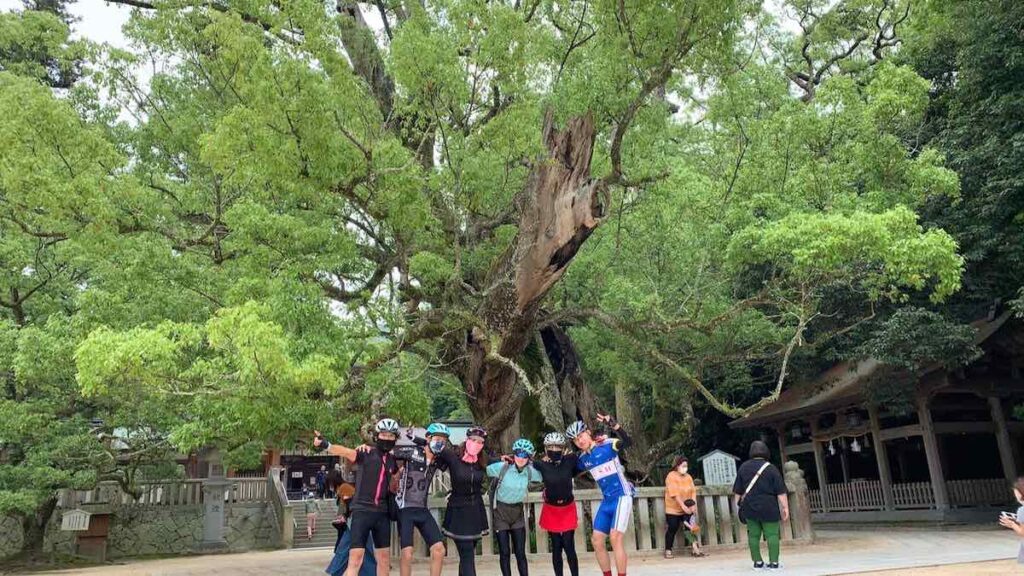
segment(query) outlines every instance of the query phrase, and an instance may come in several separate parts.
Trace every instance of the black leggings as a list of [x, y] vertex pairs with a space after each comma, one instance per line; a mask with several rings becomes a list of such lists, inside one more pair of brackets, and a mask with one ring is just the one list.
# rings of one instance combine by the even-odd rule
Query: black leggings
[[563, 565], [562, 552], [564, 550], [569, 566], [571, 576], [579, 576], [579, 567], [577, 555], [575, 547], [574, 530], [570, 530], [562, 533], [549, 533], [551, 546], [553, 564], [555, 576], [563, 576]]
[[[674, 546], [675, 537], [682, 524], [690, 519], [691, 515], [687, 514], [683, 515], [678, 515], [666, 514], [666, 523], [667, 525], [665, 537], [665, 550], [672, 550]], [[683, 529], [686, 530], [685, 526]]]
[[497, 531], [497, 536], [500, 558], [499, 560], [502, 576], [511, 576], [511, 555], [514, 548], [519, 576], [528, 576], [528, 566], [526, 554], [526, 533], [525, 528], [518, 528], [509, 530], [501, 530]]
[[459, 576], [476, 576], [475, 565], [475, 553], [477, 540], [468, 539], [466, 540], [454, 540], [459, 557], [459, 568], [458, 572]]

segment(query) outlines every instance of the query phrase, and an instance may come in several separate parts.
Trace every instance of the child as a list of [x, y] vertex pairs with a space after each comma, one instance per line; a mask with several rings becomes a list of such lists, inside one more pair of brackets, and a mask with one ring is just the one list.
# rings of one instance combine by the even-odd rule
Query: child
[[[1000, 516], [999, 523], [1003, 526], [1012, 530], [1021, 538], [1024, 539], [1024, 477], [1020, 477], [1014, 484], [1013, 489], [1014, 497], [1020, 506], [1017, 511], [1015, 517], [1004, 513]], [[1020, 544], [1018, 554], [1018, 564], [1024, 564], [1024, 540]]]

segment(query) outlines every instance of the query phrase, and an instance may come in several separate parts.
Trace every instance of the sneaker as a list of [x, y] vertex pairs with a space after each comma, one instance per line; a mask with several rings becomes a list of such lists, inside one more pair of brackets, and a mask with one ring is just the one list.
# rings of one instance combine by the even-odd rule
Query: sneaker
[[764, 570], [765, 568], [765, 563], [762, 561], [758, 562], [753, 563], [753, 570]]
[[771, 563], [767, 564], [767, 569], [770, 570], [780, 570], [780, 564], [776, 562], [775, 563]]

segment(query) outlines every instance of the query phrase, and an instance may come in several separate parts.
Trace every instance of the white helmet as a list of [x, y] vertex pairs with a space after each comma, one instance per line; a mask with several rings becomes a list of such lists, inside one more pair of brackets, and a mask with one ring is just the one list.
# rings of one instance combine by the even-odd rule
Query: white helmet
[[398, 422], [390, 418], [383, 418], [376, 423], [375, 430], [377, 433], [384, 432], [389, 432], [397, 434], [400, 428]]
[[566, 430], [566, 436], [571, 439], [574, 439], [583, 432], [588, 430], [588, 426], [582, 421], [576, 421], [568, 426]]
[[558, 432], [551, 432], [546, 435], [543, 440], [544, 446], [564, 446], [566, 443], [566, 438], [562, 433]]

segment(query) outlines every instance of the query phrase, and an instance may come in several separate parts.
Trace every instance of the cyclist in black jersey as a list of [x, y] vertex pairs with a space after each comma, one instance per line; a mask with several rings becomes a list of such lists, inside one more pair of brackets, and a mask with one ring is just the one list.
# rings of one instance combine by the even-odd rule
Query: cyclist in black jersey
[[553, 432], [546, 435], [544, 439], [545, 454], [541, 460], [534, 460], [533, 466], [541, 473], [544, 484], [543, 501], [539, 523], [540, 528], [549, 533], [553, 565], [555, 576], [563, 576], [563, 551], [568, 563], [571, 576], [579, 576], [579, 566], [577, 553], [575, 547], [575, 531], [578, 527], [578, 516], [573, 489], [573, 481], [577, 473], [577, 454], [565, 454], [567, 441], [564, 435], [558, 432]]
[[397, 468], [395, 458], [390, 452], [395, 445], [399, 429], [398, 423], [389, 417], [376, 422], [375, 431], [375, 446], [370, 451], [359, 451], [329, 442], [316, 430], [313, 446], [330, 454], [340, 456], [359, 465], [355, 485], [356, 493], [352, 500], [352, 521], [350, 527], [352, 543], [346, 576], [357, 576], [362, 565], [368, 538], [371, 534], [376, 548], [374, 555], [377, 561], [377, 576], [388, 576], [390, 565], [390, 546], [391, 536], [390, 519], [388, 515], [389, 483]]
[[452, 489], [449, 495], [443, 525], [443, 533], [454, 541], [459, 557], [459, 576], [476, 576], [475, 565], [475, 550], [477, 541], [489, 533], [489, 526], [483, 498], [483, 481], [487, 474], [486, 465], [495, 461], [482, 452], [487, 433], [482, 427], [472, 426], [466, 433], [466, 441], [458, 447], [447, 446], [437, 451], [431, 446], [438, 464], [445, 466], [450, 476]]
[[427, 506], [433, 476], [437, 469], [432, 451], [427, 450], [428, 444], [435, 446], [440, 453], [451, 433], [445, 424], [433, 423], [427, 429], [426, 438], [413, 437], [410, 429], [405, 436], [413, 441], [413, 445], [396, 447], [393, 452], [400, 465], [398, 489], [396, 500], [399, 510], [398, 520], [401, 551], [400, 576], [411, 576], [414, 545], [414, 529], [419, 531], [430, 551], [430, 576], [440, 576], [445, 556], [445, 548], [440, 528]]

